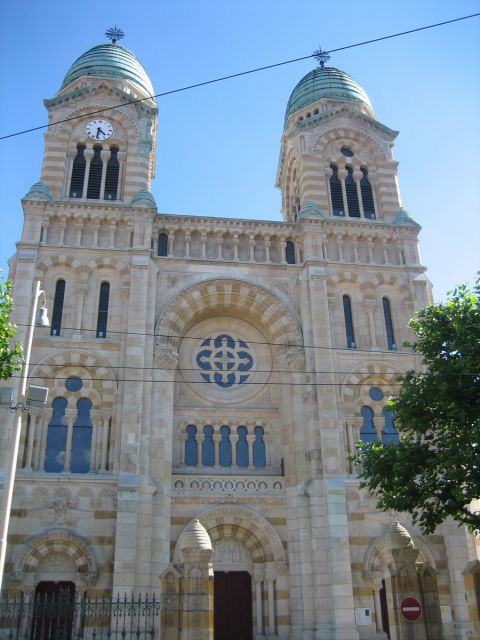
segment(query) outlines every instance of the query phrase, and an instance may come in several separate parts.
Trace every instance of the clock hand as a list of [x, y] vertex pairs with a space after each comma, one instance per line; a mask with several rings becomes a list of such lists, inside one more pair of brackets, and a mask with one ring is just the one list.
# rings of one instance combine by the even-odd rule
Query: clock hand
[[104, 136], [106, 135], [100, 127], [97, 128], [96, 138], [98, 139], [100, 134]]

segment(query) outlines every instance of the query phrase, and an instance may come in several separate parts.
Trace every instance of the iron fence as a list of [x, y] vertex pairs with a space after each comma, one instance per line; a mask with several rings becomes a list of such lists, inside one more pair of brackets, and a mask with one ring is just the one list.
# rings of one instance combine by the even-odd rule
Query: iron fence
[[0, 600], [0, 640], [155, 640], [160, 638], [160, 602], [153, 596], [82, 597], [76, 600], [61, 594], [54, 598], [46, 596], [29, 598], [24, 596]]

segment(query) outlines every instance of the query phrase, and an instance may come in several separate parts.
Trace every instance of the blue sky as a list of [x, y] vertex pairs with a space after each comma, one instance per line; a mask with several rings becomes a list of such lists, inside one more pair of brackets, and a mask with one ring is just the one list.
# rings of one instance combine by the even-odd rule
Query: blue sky
[[[105, 41], [104, 31], [117, 24], [128, 35], [121, 43], [133, 51], [147, 70], [157, 93], [248, 69], [310, 54], [317, 46], [330, 49], [480, 11], [480, 3], [469, 0], [377, 1], [272, 0], [94, 1], [20, 1], [3, 3], [0, 30], [0, 75], [3, 98], [0, 104], [0, 136], [47, 122], [43, 99], [53, 97], [72, 62], [88, 48]], [[328, 63], [346, 71], [366, 89], [380, 122], [400, 132], [395, 149], [403, 205], [423, 227], [420, 239], [421, 254], [438, 301], [456, 284], [472, 280], [480, 267], [480, 186], [478, 163], [480, 144], [480, 17], [335, 54]], [[294, 85], [316, 64], [309, 60], [159, 99], [159, 120], [156, 177], [152, 190], [160, 212], [280, 220], [280, 195], [274, 185], [285, 106]], [[20, 236], [22, 221], [21, 198], [39, 177], [43, 150], [43, 131], [0, 141], [0, 179], [1, 201], [0, 268], [5, 268]]]

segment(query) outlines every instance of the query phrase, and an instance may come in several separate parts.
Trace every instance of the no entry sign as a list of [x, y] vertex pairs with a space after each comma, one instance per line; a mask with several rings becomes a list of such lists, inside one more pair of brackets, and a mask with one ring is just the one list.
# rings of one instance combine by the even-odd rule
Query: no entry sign
[[400, 606], [400, 610], [402, 615], [407, 621], [414, 622], [418, 620], [421, 616], [422, 608], [419, 600], [413, 597], [405, 597], [401, 602]]

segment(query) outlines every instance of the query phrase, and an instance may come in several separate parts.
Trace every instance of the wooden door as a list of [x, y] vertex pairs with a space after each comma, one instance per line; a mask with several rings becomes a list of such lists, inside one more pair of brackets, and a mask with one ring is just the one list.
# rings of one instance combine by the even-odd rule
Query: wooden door
[[251, 578], [248, 572], [214, 572], [214, 640], [252, 640], [252, 597]]
[[74, 611], [75, 585], [71, 582], [55, 582], [46, 581], [38, 583], [35, 593], [35, 601], [32, 627], [31, 640], [71, 640]]
[[382, 628], [387, 635], [389, 639], [390, 637], [389, 622], [387, 597], [385, 584], [385, 580], [382, 580], [382, 587], [379, 592], [380, 598], [381, 608], [382, 624]]

